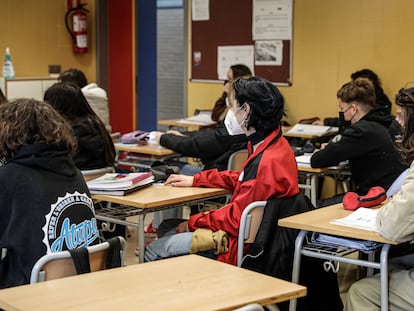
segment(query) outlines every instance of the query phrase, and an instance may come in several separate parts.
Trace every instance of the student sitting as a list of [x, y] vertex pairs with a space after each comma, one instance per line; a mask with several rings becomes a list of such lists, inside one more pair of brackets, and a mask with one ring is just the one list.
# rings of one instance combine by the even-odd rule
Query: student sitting
[[97, 228], [93, 205], [88, 189], [80, 172], [76, 167], [70, 155], [75, 152], [76, 141], [70, 126], [50, 105], [31, 99], [18, 99], [0, 105], [0, 158], [4, 159], [0, 167], [0, 249], [7, 249], [6, 256], [0, 258], [0, 288], [15, 286], [29, 283], [31, 270], [36, 261], [47, 253], [92, 245], [99, 241], [99, 232]]
[[[402, 108], [401, 120], [403, 123], [403, 136], [401, 146], [402, 155], [404, 159], [410, 166], [408, 174], [402, 185], [401, 191], [394, 195], [391, 201], [383, 206], [378, 212], [376, 221], [380, 234], [393, 241], [400, 242], [412, 241], [414, 237], [414, 161], [414, 88], [401, 89], [397, 95], [396, 100], [397, 105]], [[414, 254], [410, 254], [402, 257], [394, 258], [390, 263], [389, 281], [388, 285], [389, 301], [389, 310], [414, 310], [414, 296], [411, 291], [414, 285]], [[379, 310], [381, 306], [380, 274], [371, 277], [363, 279], [353, 284], [348, 293], [344, 310], [349, 311], [356, 310], [360, 311], [369, 310]]]
[[7, 99], [2, 90], [1, 89], [0, 87], [0, 104], [2, 104], [2, 103], [7, 101]]
[[212, 110], [211, 117], [212, 120], [215, 121], [223, 120], [226, 114], [227, 108], [228, 108], [226, 104], [226, 99], [230, 90], [230, 86], [233, 82], [235, 80], [240, 77], [252, 76], [252, 72], [246, 65], [240, 64], [236, 64], [231, 66], [227, 71], [227, 80], [224, 81], [224, 87], [222, 95], [216, 102]]
[[113, 166], [115, 161], [115, 149], [111, 138], [104, 126], [102, 122], [94, 112], [80, 90], [76, 85], [69, 83], [56, 83], [47, 89], [43, 99], [64, 116], [67, 121], [71, 124], [76, 136], [78, 145], [77, 150], [74, 156], [74, 160], [77, 167], [81, 170], [89, 170]]
[[148, 245], [145, 254], [145, 260], [150, 261], [175, 256], [189, 254], [192, 244], [193, 232], [199, 229], [208, 229], [214, 232], [225, 233], [228, 239], [228, 252], [225, 247], [219, 249], [218, 260], [236, 265], [237, 258], [237, 238], [241, 214], [246, 206], [250, 203], [257, 200], [266, 200], [272, 197], [276, 198], [291, 197], [299, 194], [297, 168], [294, 155], [286, 139], [282, 136], [281, 121], [284, 110], [284, 100], [277, 87], [269, 81], [256, 77], [252, 77], [248, 79], [240, 78], [233, 83], [233, 90], [229, 98], [231, 105], [230, 112], [233, 116], [227, 126], [232, 131], [237, 131], [240, 127], [248, 138], [249, 157], [244, 163], [240, 172], [226, 170], [220, 172], [216, 169], [203, 171], [193, 176], [177, 175], [171, 175], [165, 183], [175, 187], [188, 186], [221, 187], [234, 191], [230, 203], [218, 210], [192, 215], [188, 221], [182, 221], [172, 233], [178, 233], [159, 238]]
[[[337, 165], [341, 162], [348, 160], [353, 179], [357, 187], [357, 192], [364, 196], [372, 186], [380, 186], [387, 190], [393, 182], [407, 167], [402, 162], [400, 156], [391, 139], [388, 133], [386, 124], [384, 122], [384, 116], [374, 109], [375, 95], [373, 86], [369, 79], [359, 78], [354, 81], [349, 82], [343, 85], [337, 94], [340, 112], [343, 116], [345, 120], [351, 123], [342, 133], [336, 136], [325, 146], [325, 144], [319, 152], [314, 153], [311, 159], [311, 166], [317, 168], [333, 166]], [[341, 202], [343, 197], [340, 195], [321, 204], [323, 206]]]
[[109, 116], [108, 99], [106, 91], [98, 86], [96, 83], [88, 83], [87, 79], [85, 75], [81, 70], [72, 68], [67, 70], [60, 74], [59, 79], [60, 82], [71, 83], [76, 84], [81, 90], [86, 99], [93, 110], [96, 114], [101, 120], [104, 124], [106, 128], [110, 133], [112, 129], [110, 123]]

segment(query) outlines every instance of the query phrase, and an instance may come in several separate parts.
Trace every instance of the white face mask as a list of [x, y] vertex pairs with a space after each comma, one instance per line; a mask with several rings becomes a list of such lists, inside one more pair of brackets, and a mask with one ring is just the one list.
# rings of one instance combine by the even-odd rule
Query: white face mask
[[245, 134], [245, 133], [238, 122], [236, 117], [234, 113], [230, 108], [227, 112], [224, 122], [226, 128], [229, 134], [229, 135], [233, 136], [236, 135]]

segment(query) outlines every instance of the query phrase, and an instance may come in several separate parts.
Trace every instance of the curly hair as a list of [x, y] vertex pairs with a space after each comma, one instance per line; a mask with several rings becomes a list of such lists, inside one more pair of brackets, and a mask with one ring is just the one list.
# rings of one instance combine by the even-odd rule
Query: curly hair
[[375, 92], [373, 84], [369, 79], [365, 78], [358, 78], [345, 84], [338, 90], [337, 94], [337, 98], [342, 100], [344, 102], [349, 103], [354, 101], [358, 103], [366, 106], [370, 109], [374, 108], [376, 96], [375, 97]]
[[401, 88], [396, 96], [396, 104], [402, 107], [405, 111], [405, 119], [403, 129], [403, 135], [400, 146], [403, 160], [407, 163], [411, 163], [414, 159], [414, 88], [406, 88], [408, 89]]
[[70, 154], [74, 154], [76, 150], [76, 139], [69, 123], [56, 111], [48, 104], [32, 99], [21, 98], [0, 104], [0, 158], [10, 159], [14, 157], [19, 148], [26, 145], [39, 144], [56, 144], [61, 146], [65, 146]]
[[284, 113], [284, 99], [278, 88], [269, 81], [258, 77], [252, 77], [248, 78], [240, 78], [233, 82], [233, 89], [235, 97], [240, 107], [245, 103], [249, 104], [251, 111], [246, 124], [247, 128], [253, 127], [256, 131], [261, 132], [267, 135], [274, 130], [279, 127]]

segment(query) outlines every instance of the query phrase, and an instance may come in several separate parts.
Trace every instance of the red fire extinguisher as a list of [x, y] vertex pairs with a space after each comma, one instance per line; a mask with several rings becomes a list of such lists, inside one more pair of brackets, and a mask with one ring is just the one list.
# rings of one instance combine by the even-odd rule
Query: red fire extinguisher
[[72, 38], [73, 44], [73, 53], [84, 53], [88, 52], [88, 47], [87, 24], [87, 13], [89, 12], [85, 7], [87, 3], [80, 3], [80, 0], [76, 0], [76, 5], [72, 6], [73, 0], [68, 0], [68, 10], [65, 15], [65, 23], [66, 27]]

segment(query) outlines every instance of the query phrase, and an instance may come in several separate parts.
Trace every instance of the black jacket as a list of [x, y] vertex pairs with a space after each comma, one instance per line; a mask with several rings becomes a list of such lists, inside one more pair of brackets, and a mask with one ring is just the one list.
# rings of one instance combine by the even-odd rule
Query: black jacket
[[28, 283], [31, 270], [35, 262], [46, 253], [92, 245], [98, 242], [99, 234], [96, 224], [93, 204], [83, 177], [75, 166], [66, 149], [53, 145], [29, 145], [21, 148], [15, 156], [5, 165], [0, 167], [0, 248], [7, 248], [7, 255], [0, 263], [0, 288], [9, 287]]
[[235, 151], [247, 148], [247, 138], [245, 134], [232, 136], [228, 134], [223, 122], [219, 121], [216, 127], [212, 129], [203, 129], [198, 131], [186, 133], [184, 137], [170, 134], [161, 135], [160, 144], [165, 147], [171, 149], [184, 156], [200, 158], [204, 165], [204, 169], [216, 168], [220, 171], [226, 169], [229, 157]]
[[78, 146], [77, 151], [73, 158], [76, 165], [80, 170], [88, 170], [108, 167], [105, 156], [105, 143], [99, 128], [93, 121], [86, 117], [83, 117], [71, 122], [77, 140]]
[[[254, 242], [242, 264], [242, 267], [251, 270], [289, 281], [291, 281], [292, 273], [295, 244], [295, 240], [299, 231], [295, 229], [284, 228], [277, 225], [279, 219], [309, 211], [314, 209], [308, 198], [301, 194], [294, 197], [268, 200], [264, 211], [263, 218]], [[298, 300], [298, 310], [322, 310], [331, 311], [342, 310], [342, 302], [340, 297], [336, 274], [324, 271], [322, 260], [305, 257], [302, 256], [301, 270], [299, 283], [307, 287], [307, 297]], [[277, 305], [282, 310], [288, 310], [288, 302]]]
[[388, 119], [376, 109], [367, 113], [362, 119], [346, 128], [342, 134], [335, 136], [325, 149], [315, 153], [311, 159], [311, 166], [316, 168], [334, 166], [339, 164], [340, 162], [348, 160], [353, 178], [360, 194], [366, 194], [371, 187], [376, 186], [380, 186], [387, 190], [393, 182], [407, 166], [402, 164], [400, 154], [396, 148], [388, 132]]

